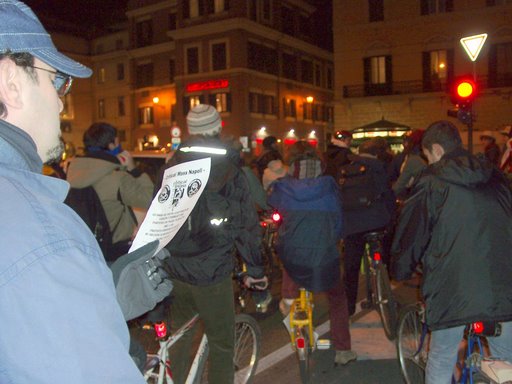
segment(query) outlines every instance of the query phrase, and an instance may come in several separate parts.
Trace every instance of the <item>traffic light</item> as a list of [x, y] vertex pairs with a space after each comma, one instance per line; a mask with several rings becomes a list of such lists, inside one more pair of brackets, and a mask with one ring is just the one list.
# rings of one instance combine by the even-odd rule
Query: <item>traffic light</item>
[[468, 76], [464, 76], [456, 79], [453, 82], [450, 90], [451, 100], [455, 107], [456, 108], [448, 110], [448, 116], [455, 117], [464, 124], [468, 125], [472, 123], [474, 119], [472, 113], [472, 103], [475, 98], [477, 91], [476, 85], [472, 77]]

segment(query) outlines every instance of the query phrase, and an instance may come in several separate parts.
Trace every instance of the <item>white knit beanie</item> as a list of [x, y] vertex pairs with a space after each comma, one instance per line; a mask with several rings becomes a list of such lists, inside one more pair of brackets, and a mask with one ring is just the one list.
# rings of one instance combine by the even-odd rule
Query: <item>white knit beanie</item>
[[193, 107], [187, 114], [187, 124], [190, 135], [217, 135], [221, 130], [221, 126], [222, 124], [220, 115], [214, 107], [210, 105], [200, 104]]

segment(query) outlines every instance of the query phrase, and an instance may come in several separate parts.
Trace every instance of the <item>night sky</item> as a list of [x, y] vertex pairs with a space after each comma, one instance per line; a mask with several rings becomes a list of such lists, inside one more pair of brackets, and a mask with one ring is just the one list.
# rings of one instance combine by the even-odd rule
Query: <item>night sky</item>
[[[125, 10], [128, 0], [25, 0], [24, 2], [31, 7], [42, 20], [44, 25], [51, 29], [60, 27], [64, 31], [80, 35], [86, 34], [90, 37], [103, 34], [106, 27], [118, 20], [123, 20]], [[331, 0], [307, 0], [312, 4], [318, 7], [317, 15], [315, 26], [316, 31], [315, 35], [319, 37], [319, 41], [324, 48], [331, 49], [332, 45], [331, 40], [332, 20], [331, 16], [332, 10]], [[56, 19], [59, 23], [51, 27], [44, 16]]]

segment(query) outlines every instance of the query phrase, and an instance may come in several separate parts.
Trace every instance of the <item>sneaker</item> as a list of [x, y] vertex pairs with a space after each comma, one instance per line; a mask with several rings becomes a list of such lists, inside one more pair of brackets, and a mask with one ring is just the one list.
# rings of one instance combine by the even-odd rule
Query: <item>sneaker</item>
[[352, 361], [355, 361], [357, 358], [357, 354], [353, 351], [349, 350], [345, 350], [341, 351], [342, 350], [338, 350], [336, 351], [335, 360], [335, 364], [345, 365]]
[[269, 305], [272, 301], [272, 296], [270, 292], [268, 290], [265, 298], [260, 302], [256, 304], [256, 311], [259, 313], [265, 313], [268, 311], [268, 307]]
[[293, 305], [294, 299], [281, 299], [279, 303], [279, 309], [283, 316], [287, 316], [289, 314], [292, 303]]

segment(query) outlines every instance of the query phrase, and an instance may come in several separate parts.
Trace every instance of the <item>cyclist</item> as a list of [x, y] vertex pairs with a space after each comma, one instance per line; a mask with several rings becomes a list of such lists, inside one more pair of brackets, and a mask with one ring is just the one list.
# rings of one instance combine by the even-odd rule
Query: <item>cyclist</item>
[[299, 141], [292, 146], [290, 153], [292, 160], [289, 169], [290, 176], [275, 181], [271, 186], [272, 191], [269, 197], [269, 204], [279, 210], [283, 219], [279, 229], [279, 234], [276, 249], [284, 265], [282, 281], [282, 300], [280, 304], [281, 311], [286, 315], [292, 300], [298, 296], [298, 287], [303, 287], [311, 291], [327, 291], [329, 302], [331, 337], [336, 351], [335, 364], [345, 364], [356, 359], [357, 355], [351, 349], [351, 344], [346, 296], [340, 273], [339, 255], [337, 245], [340, 238], [342, 222], [341, 209], [337, 185], [331, 176], [320, 176], [322, 172], [321, 162], [314, 149], [306, 141]]
[[[228, 384], [233, 382], [234, 376], [233, 356], [234, 350], [235, 315], [232, 284], [233, 258], [232, 252], [235, 245], [247, 266], [248, 277], [245, 281], [247, 287], [258, 282], [263, 290], [268, 280], [263, 274], [260, 251], [260, 237], [253, 235], [261, 230], [246, 178], [238, 166], [240, 154], [221, 141], [219, 137], [222, 125], [221, 118], [216, 109], [209, 105], [200, 104], [192, 108], [187, 115], [187, 124], [190, 137], [182, 143], [165, 168], [182, 163], [203, 158], [211, 158], [210, 175], [205, 189], [185, 223], [166, 247], [171, 255], [168, 261], [169, 270], [174, 287], [172, 294], [171, 312], [173, 327], [178, 327], [198, 313], [204, 325], [210, 348], [208, 378], [209, 384]], [[190, 360], [186, 352], [174, 360], [173, 375], [176, 383], [183, 383]], [[190, 335], [185, 335], [179, 343], [184, 342], [180, 351], [189, 351]], [[161, 173], [157, 187], [159, 191], [162, 178]]]
[[478, 321], [502, 321], [502, 336], [488, 339], [493, 355], [512, 360], [512, 296], [510, 250], [512, 246], [512, 193], [503, 174], [483, 156], [477, 157], [463, 149], [460, 135], [456, 127], [449, 121], [438, 121], [428, 127], [422, 140], [423, 151], [429, 163], [413, 187], [412, 195], [405, 201], [400, 215], [392, 248], [394, 263], [393, 270], [397, 280], [408, 279], [418, 262], [423, 262], [423, 281], [422, 292], [426, 305], [426, 322], [432, 332], [425, 381], [429, 384], [450, 383], [459, 345], [466, 325]]

